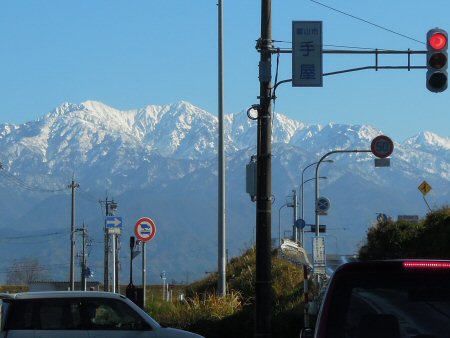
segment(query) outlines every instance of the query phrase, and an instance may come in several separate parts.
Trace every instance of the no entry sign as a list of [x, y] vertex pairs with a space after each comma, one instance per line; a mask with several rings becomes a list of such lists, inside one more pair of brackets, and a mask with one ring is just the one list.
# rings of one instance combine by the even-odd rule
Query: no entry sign
[[138, 220], [135, 226], [135, 234], [138, 239], [144, 242], [146, 242], [152, 240], [156, 233], [156, 227], [155, 223], [151, 219], [147, 217], [143, 217]]

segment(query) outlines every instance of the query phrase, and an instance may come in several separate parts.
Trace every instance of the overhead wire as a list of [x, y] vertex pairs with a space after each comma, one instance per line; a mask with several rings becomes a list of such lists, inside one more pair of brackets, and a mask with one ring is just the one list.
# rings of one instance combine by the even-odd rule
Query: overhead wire
[[1, 236], [0, 238], [0, 242], [3, 241], [9, 241], [13, 240], [33, 238], [44, 237], [55, 236], [68, 235], [70, 231], [67, 231], [63, 232], [56, 232], [40, 234], [36, 234], [12, 236]]
[[[421, 44], [425, 44], [425, 42], [419, 40], [385, 27], [375, 23], [352, 14], [346, 12], [325, 4], [319, 1], [315, 0], [309, 0], [309, 1], [341, 14], [373, 26], [391, 33], [413, 41], [417, 42]], [[325, 44], [322, 46], [337, 48], [342, 48], [364, 50], [375, 50], [382, 51], [387, 49], [374, 48], [364, 47], [348, 46]], [[275, 110], [275, 104], [276, 96], [275, 94], [277, 85], [278, 85], [277, 81], [279, 68], [279, 64], [280, 52], [283, 49], [277, 48], [277, 59], [275, 81], [275, 86], [271, 89], [273, 89], [274, 110]], [[283, 40], [272, 40], [272, 42], [292, 44], [292, 40], [291, 42]], [[281, 83], [285, 81], [281, 81]]]
[[6, 171], [0, 162], [0, 175], [6, 178], [7, 179], [16, 186], [26, 190], [38, 192], [42, 192], [51, 193], [65, 191], [66, 187], [62, 188], [58, 188], [52, 189], [44, 188], [27, 184], [26, 182], [14, 175]]
[[422, 44], [425, 44], [425, 42], [416, 39], [406, 35], [398, 32], [392, 29], [390, 29], [372, 22], [354, 15], [348, 13], [330, 6], [316, 0], [309, 0], [309, 1], [317, 4], [331, 10], [352, 18], [356, 20], [360, 21], [391, 33]]

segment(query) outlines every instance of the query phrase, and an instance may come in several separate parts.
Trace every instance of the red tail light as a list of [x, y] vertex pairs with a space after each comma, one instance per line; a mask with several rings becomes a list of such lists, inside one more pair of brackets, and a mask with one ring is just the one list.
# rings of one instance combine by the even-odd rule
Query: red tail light
[[407, 269], [450, 269], [450, 262], [434, 261], [406, 261], [408, 262], [403, 262], [403, 267]]

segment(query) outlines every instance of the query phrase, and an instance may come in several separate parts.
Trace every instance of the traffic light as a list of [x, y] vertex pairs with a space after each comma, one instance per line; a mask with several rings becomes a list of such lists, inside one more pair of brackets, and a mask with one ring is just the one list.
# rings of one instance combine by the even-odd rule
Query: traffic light
[[428, 31], [427, 36], [427, 69], [426, 82], [427, 89], [433, 92], [441, 92], [447, 89], [448, 83], [448, 75], [447, 71], [448, 63], [448, 55], [447, 51], [448, 47], [448, 35], [446, 31], [442, 29], [436, 28]]

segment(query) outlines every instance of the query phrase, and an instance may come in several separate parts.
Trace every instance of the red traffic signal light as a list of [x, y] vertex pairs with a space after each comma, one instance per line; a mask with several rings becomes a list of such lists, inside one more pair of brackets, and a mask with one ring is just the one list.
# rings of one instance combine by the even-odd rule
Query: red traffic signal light
[[442, 29], [436, 28], [427, 32], [427, 68], [426, 83], [427, 89], [433, 92], [441, 92], [447, 89], [448, 83], [448, 75], [447, 71], [448, 63], [448, 55], [447, 51], [448, 45], [448, 35], [446, 31]]
[[440, 32], [436, 32], [438, 33], [432, 33], [430, 37], [429, 38], [428, 42], [431, 48], [435, 49], [436, 50], [441, 50], [445, 48], [447, 44], [447, 35]]

